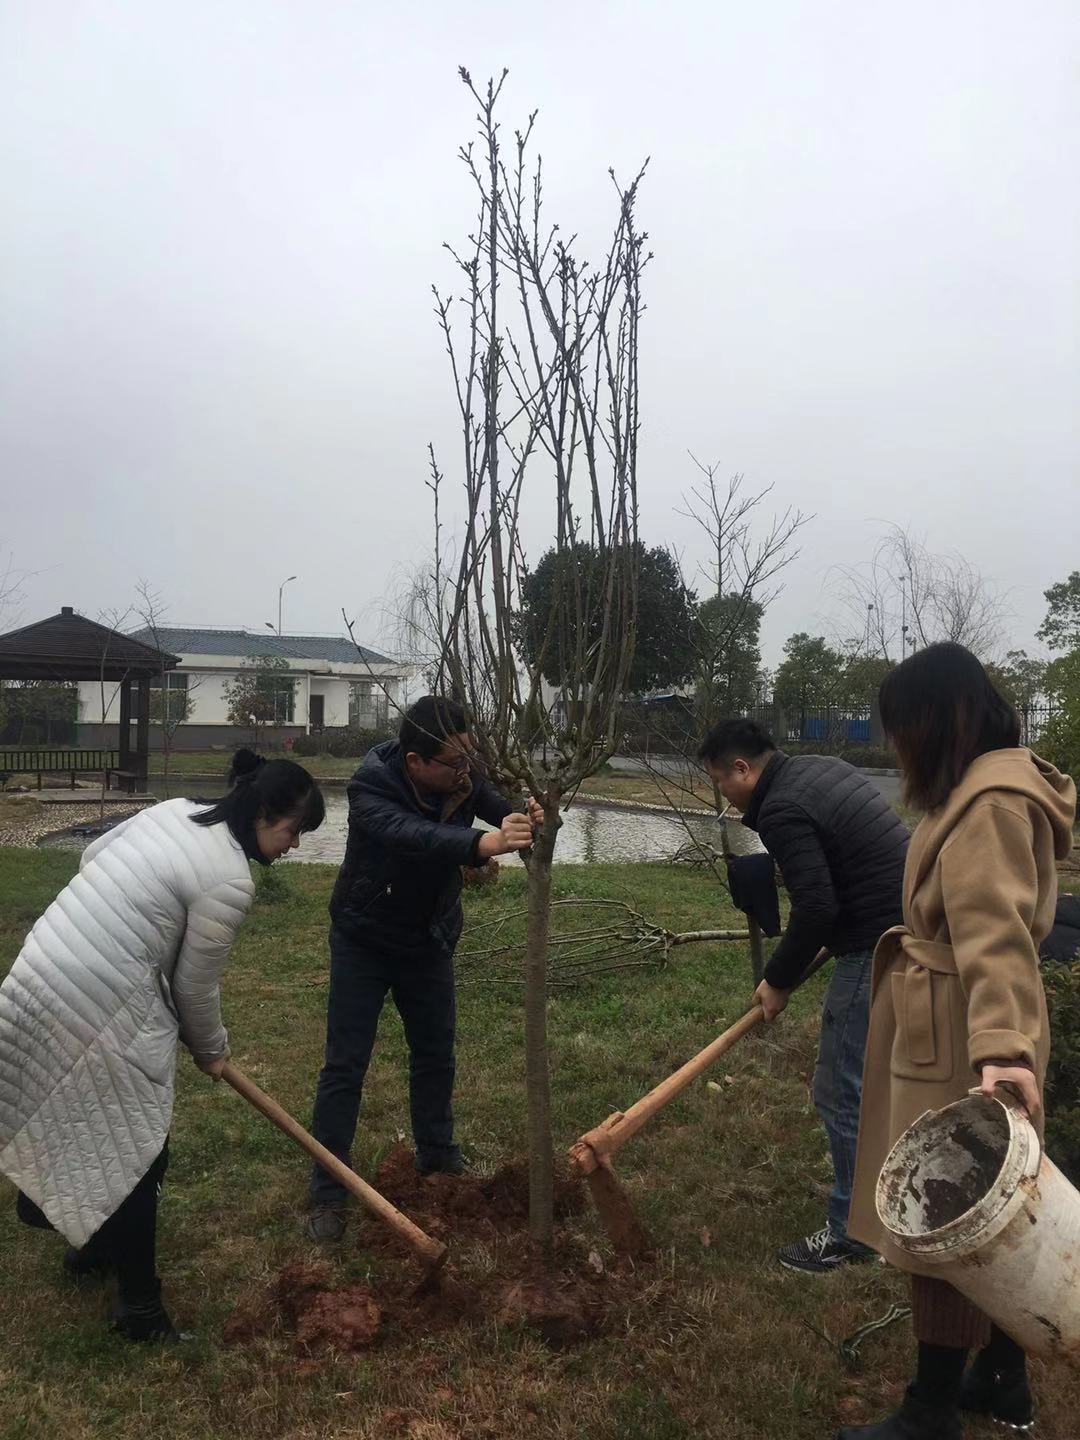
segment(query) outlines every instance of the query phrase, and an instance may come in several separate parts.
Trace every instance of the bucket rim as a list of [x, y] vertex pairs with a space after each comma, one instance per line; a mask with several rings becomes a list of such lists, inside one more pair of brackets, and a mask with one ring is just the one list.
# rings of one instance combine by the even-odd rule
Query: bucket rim
[[[987, 1096], [975, 1091], [936, 1110], [925, 1110], [897, 1139], [884, 1163], [876, 1185], [875, 1202], [879, 1220], [894, 1244], [906, 1253], [928, 1260], [953, 1260], [982, 1247], [1006, 1227], [1025, 1197], [1019, 1182], [1036, 1175], [1041, 1161], [1042, 1149], [1037, 1134], [1027, 1118], [1016, 1107], [994, 1096]], [[908, 1141], [909, 1134], [929, 1118], [936, 1119], [960, 1108], [970, 1108], [973, 1103], [990, 1102], [1004, 1111], [1008, 1128], [1008, 1139], [1001, 1165], [979, 1200], [962, 1213], [937, 1228], [915, 1235], [896, 1229], [885, 1216], [890, 1166]]]

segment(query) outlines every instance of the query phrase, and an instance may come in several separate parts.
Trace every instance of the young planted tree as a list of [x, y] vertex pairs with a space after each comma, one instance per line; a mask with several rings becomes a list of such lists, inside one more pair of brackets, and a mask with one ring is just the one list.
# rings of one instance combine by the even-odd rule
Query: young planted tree
[[[625, 186], [611, 173], [615, 216], [609, 250], [596, 266], [579, 257], [573, 237], [545, 219], [541, 161], [531, 153], [535, 113], [507, 144], [495, 116], [506, 75], [479, 89], [464, 69], [460, 76], [479, 107], [479, 139], [459, 152], [479, 204], [476, 228], [465, 248], [450, 248], [462, 288], [458, 299], [435, 292], [436, 310], [448, 353], [462, 431], [461, 475], [465, 500], [463, 535], [452, 573], [435, 556], [434, 601], [426, 607], [440, 640], [434, 679], [466, 705], [482, 764], [510, 793], [534, 795], [545, 815], [529, 857], [525, 1019], [531, 1234], [546, 1251], [553, 1233], [553, 1142], [547, 1038], [547, 977], [551, 874], [563, 798], [610, 758], [618, 743], [620, 706], [634, 660], [639, 566], [637, 490], [638, 355], [642, 273], [649, 258], [634, 213], [641, 174]], [[555, 561], [537, 646], [524, 654], [518, 617], [528, 574], [525, 513], [533, 534], [551, 535]], [[433, 459], [431, 484], [438, 507], [444, 481]], [[595, 564], [571, 564], [582, 546], [592, 547]]]

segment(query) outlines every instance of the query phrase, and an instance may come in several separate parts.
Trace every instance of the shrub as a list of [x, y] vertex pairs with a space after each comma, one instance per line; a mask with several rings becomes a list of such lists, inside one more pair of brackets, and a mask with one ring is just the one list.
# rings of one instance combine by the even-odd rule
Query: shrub
[[1047, 1150], [1055, 1162], [1074, 1184], [1080, 1184], [1080, 961], [1069, 965], [1047, 965], [1044, 970], [1044, 980], [1050, 1012], [1052, 1044], [1045, 1089]]
[[336, 758], [363, 758], [373, 746], [391, 737], [391, 731], [365, 730], [354, 729], [297, 737], [291, 751], [295, 757], [309, 757], [324, 755]]
[[1080, 777], [1080, 699], [1070, 698], [1062, 710], [1049, 721], [1035, 747], [1040, 755], [1064, 773]]

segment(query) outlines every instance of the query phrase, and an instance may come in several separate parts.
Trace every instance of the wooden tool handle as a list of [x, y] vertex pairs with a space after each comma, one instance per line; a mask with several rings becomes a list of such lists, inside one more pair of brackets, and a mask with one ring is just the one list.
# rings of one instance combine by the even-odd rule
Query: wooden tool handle
[[738, 1041], [764, 1019], [761, 1006], [756, 1006], [748, 1013], [626, 1111], [614, 1114], [600, 1126], [581, 1137], [571, 1152], [579, 1167], [589, 1174], [600, 1159], [609, 1157]]
[[284, 1109], [230, 1062], [225, 1062], [220, 1077], [309, 1154], [316, 1162], [402, 1238], [431, 1268], [438, 1268], [446, 1259], [448, 1247], [430, 1237], [312, 1136]]

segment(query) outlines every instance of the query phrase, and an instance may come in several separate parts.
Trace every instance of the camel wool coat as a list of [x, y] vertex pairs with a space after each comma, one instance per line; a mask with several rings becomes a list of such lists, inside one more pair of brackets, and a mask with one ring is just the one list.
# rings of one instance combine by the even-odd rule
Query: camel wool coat
[[1042, 1089], [1049, 1053], [1048, 1018], [1037, 949], [1052, 925], [1058, 889], [1056, 861], [1070, 852], [1077, 797], [1074, 782], [1024, 748], [1010, 748], [986, 753], [973, 762], [944, 806], [924, 817], [911, 839], [905, 870], [903, 906], [905, 923], [884, 934], [875, 951], [858, 1149], [848, 1232], [904, 1271], [932, 1274], [892, 1244], [876, 1212], [875, 1195], [880, 1170], [894, 1143], [920, 1115], [963, 1098], [979, 1081], [984, 1062], [1019, 1063], [1032, 1068]]

